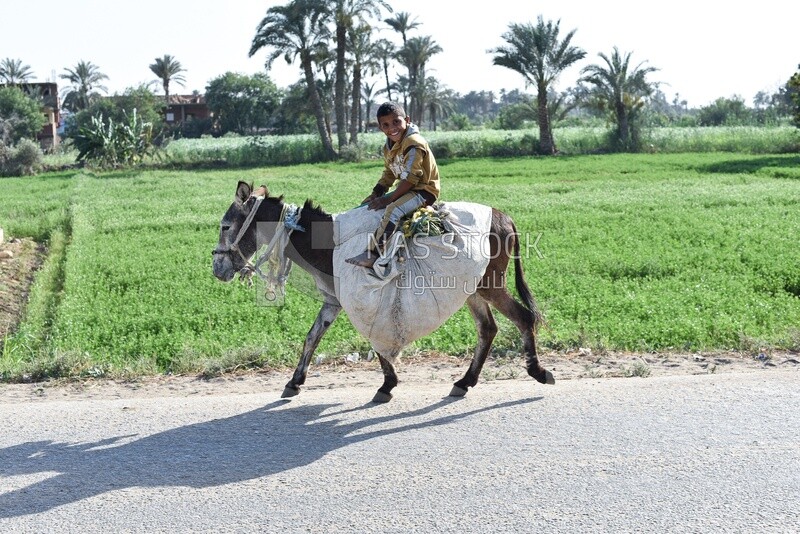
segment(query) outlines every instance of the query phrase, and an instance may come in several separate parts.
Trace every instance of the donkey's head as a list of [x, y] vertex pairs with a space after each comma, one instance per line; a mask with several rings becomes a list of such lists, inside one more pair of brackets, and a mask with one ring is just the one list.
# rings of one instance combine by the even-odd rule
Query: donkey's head
[[213, 257], [213, 273], [219, 279], [226, 282], [232, 280], [235, 274], [243, 269], [247, 263], [257, 250], [256, 226], [254, 218], [250, 216], [256, 205], [258, 197], [268, 197], [267, 187], [263, 185], [254, 191], [252, 185], [239, 181], [237, 187], [234, 201], [230, 206], [221, 220], [218, 245], [212, 253]]

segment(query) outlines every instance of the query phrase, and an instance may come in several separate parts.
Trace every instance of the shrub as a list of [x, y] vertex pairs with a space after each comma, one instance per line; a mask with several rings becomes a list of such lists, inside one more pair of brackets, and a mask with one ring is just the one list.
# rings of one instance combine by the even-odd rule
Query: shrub
[[353, 144], [341, 147], [339, 154], [340, 159], [345, 162], [352, 163], [363, 161], [367, 156], [367, 151], [365, 146], [359, 144], [351, 145]]
[[173, 138], [201, 138], [206, 135], [210, 135], [214, 126], [212, 118], [203, 118], [184, 121], [175, 126], [171, 134]]
[[153, 139], [161, 136], [165, 127], [162, 114], [163, 98], [155, 96], [146, 86], [140, 86], [136, 88], [127, 88], [123, 94], [97, 100], [86, 109], [68, 116], [65, 125], [65, 134], [67, 138], [73, 140], [80, 135], [83, 128], [92, 128], [92, 119], [99, 116], [107, 127], [111, 122], [122, 123], [128, 122], [132, 111], [136, 110], [137, 117], [141, 122], [153, 124]]
[[0, 87], [0, 140], [8, 144], [13, 144], [24, 138], [34, 138], [45, 123], [45, 118], [37, 102], [15, 87]]
[[135, 107], [133, 113], [128, 117], [126, 122], [115, 122], [112, 118], [105, 124], [102, 115], [92, 117], [90, 125], [81, 128], [74, 141], [79, 153], [77, 157], [78, 161], [89, 161], [97, 164], [102, 167], [116, 167], [133, 165], [141, 161], [143, 157], [151, 152], [153, 148], [153, 128], [152, 123], [144, 122], [138, 117]]
[[16, 145], [16, 149], [13, 158], [14, 165], [17, 171], [17, 175], [32, 175], [41, 170], [43, 163], [43, 154], [39, 146], [34, 142], [27, 139], [23, 139]]
[[41, 170], [43, 166], [43, 153], [37, 144], [30, 140], [26, 139], [22, 139], [15, 147], [9, 147], [0, 141], [0, 176], [22, 176], [35, 174]]

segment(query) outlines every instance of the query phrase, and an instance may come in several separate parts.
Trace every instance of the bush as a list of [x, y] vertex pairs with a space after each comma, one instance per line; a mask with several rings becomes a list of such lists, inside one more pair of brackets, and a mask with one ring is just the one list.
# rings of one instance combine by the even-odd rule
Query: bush
[[141, 121], [134, 107], [132, 114], [123, 122], [116, 122], [112, 119], [108, 119], [108, 126], [101, 115], [93, 117], [89, 126], [81, 127], [79, 134], [74, 138], [75, 145], [79, 152], [77, 161], [89, 161], [97, 164], [101, 167], [108, 167], [112, 168], [133, 165], [140, 162], [144, 156], [150, 153], [153, 148], [153, 128], [152, 123]]
[[176, 138], [189, 138], [196, 139], [212, 133], [214, 126], [212, 118], [204, 118], [202, 119], [198, 119], [188, 120], [180, 123], [174, 127], [171, 133], [171, 137]]
[[35, 139], [37, 134], [45, 124], [45, 118], [38, 103], [16, 87], [0, 87], [0, 141], [11, 145], [24, 138]]
[[349, 144], [340, 148], [339, 155], [341, 161], [351, 163], [360, 162], [368, 158], [367, 147], [362, 144], [354, 144], [356, 145]]
[[27, 139], [23, 139], [14, 147], [9, 147], [0, 141], [0, 176], [22, 176], [35, 174], [41, 170], [43, 166], [43, 153], [37, 144]]
[[153, 125], [153, 138], [160, 137], [164, 126], [162, 111], [164, 103], [163, 98], [155, 96], [145, 85], [134, 88], [127, 88], [123, 94], [97, 100], [86, 109], [70, 115], [67, 120], [65, 130], [66, 136], [71, 139], [78, 137], [83, 128], [92, 127], [92, 118], [100, 116], [107, 127], [111, 122], [120, 123], [127, 122], [134, 109], [139, 120]]
[[444, 121], [443, 128], [447, 130], [454, 130], [459, 131], [472, 130], [473, 126], [470, 121], [467, 115], [458, 113], [456, 113], [451, 115]]
[[735, 96], [731, 98], [719, 98], [711, 104], [700, 108], [698, 116], [698, 124], [701, 126], [739, 126], [751, 123], [752, 113], [746, 106], [744, 100], [740, 97]]

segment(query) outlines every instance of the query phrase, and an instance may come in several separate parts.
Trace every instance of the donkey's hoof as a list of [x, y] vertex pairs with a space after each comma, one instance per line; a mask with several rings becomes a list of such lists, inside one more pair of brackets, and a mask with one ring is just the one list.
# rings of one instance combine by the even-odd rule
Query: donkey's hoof
[[449, 396], [454, 397], [462, 397], [466, 395], [467, 393], [467, 389], [461, 388], [460, 386], [454, 385], [449, 394]]
[[281, 398], [288, 398], [293, 397], [298, 395], [300, 391], [299, 388], [295, 388], [288, 386], [286, 386], [281, 396]]
[[553, 375], [548, 369], [544, 372], [546, 373], [546, 377], [545, 384], [551, 385], [555, 384], [555, 380]]
[[385, 393], [381, 391], [377, 391], [375, 395], [372, 400], [372, 402], [377, 403], [385, 403], [389, 402], [392, 398], [392, 395], [389, 393]]

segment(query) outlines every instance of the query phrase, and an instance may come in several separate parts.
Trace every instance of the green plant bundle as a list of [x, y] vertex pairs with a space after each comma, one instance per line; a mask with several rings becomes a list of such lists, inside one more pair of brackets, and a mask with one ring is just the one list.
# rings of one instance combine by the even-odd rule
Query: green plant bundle
[[424, 206], [417, 210], [401, 224], [401, 229], [405, 237], [409, 238], [413, 236], [437, 236], [442, 235], [445, 231], [441, 216], [432, 206]]

